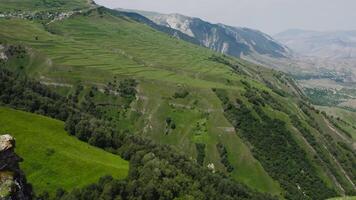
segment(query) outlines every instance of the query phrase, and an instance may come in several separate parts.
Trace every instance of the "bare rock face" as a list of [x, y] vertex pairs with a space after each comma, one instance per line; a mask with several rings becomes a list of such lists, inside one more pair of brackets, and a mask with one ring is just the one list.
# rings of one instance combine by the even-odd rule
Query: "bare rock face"
[[8, 135], [1, 135], [0, 138], [0, 152], [3, 152], [4, 151], [12, 148], [14, 144], [14, 140], [12, 136]]
[[31, 185], [27, 184], [26, 179], [24, 173], [20, 169], [19, 164], [22, 160], [14, 151], [15, 145], [15, 141], [13, 137], [9, 135], [0, 135], [0, 200], [30, 200], [32, 195], [32, 190]]

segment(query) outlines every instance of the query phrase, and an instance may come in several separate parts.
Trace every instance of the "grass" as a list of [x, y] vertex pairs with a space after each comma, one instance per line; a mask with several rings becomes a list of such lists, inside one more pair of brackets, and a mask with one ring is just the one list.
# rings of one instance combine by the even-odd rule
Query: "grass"
[[[6, 20], [0, 18], [0, 43], [19, 44], [31, 47], [29, 61], [25, 67], [26, 73], [36, 78], [50, 82], [64, 83], [73, 85], [79, 81], [86, 85], [102, 85], [112, 80], [114, 76], [121, 78], [134, 78], [139, 82], [138, 89], [138, 94], [140, 98], [131, 104], [131, 110], [127, 111], [127, 118], [121, 121], [121, 126], [139, 134], [147, 135], [160, 143], [173, 145], [178, 149], [195, 159], [197, 153], [194, 143], [206, 143], [204, 165], [213, 163], [218, 170], [224, 172], [225, 168], [221, 163], [219, 154], [215, 146], [219, 141], [227, 147], [229, 161], [234, 165], [234, 171], [230, 175], [235, 179], [257, 190], [277, 195], [283, 192], [278, 183], [272, 179], [258, 161], [253, 156], [247, 143], [236, 134], [231, 125], [224, 116], [221, 102], [211, 90], [211, 88], [224, 88], [234, 95], [234, 99], [238, 98], [245, 90], [240, 80], [244, 79], [253, 87], [271, 92], [261, 81], [261, 77], [273, 83], [277, 82], [273, 76], [272, 71], [252, 65], [244, 61], [226, 58], [239, 64], [241, 70], [247, 74], [256, 75], [256, 79], [251, 76], [233, 72], [228, 66], [208, 60], [215, 53], [205, 48], [199, 47], [171, 37], [124, 17], [117, 17], [96, 11], [83, 15], [77, 15], [65, 20], [52, 23], [46, 28], [38, 22], [15, 19]], [[278, 98], [286, 109], [296, 113], [300, 112], [291, 98]], [[166, 135], [166, 117], [171, 117], [177, 126]], [[189, 95], [182, 99], [173, 99], [173, 94], [183, 88], [188, 91]], [[270, 117], [283, 119], [287, 116], [269, 109]], [[195, 135], [197, 123], [206, 122], [205, 127], [199, 129], [200, 135]], [[278, 84], [285, 91], [290, 90], [289, 85]], [[56, 89], [64, 95], [69, 89]], [[119, 110], [113, 107], [113, 112]], [[16, 64], [7, 67], [14, 67]]]
[[[150, 82], [145, 82], [140, 84], [140, 96], [145, 97], [145, 100], [140, 99], [132, 106], [138, 110], [145, 113], [142, 118], [152, 120], [144, 120], [142, 127], [150, 125], [153, 129], [149, 129], [144, 134], [149, 135], [157, 141], [161, 143], [175, 145], [179, 150], [195, 157], [197, 154], [194, 143], [202, 143], [206, 144], [204, 167], [212, 162], [217, 170], [224, 171], [225, 167], [220, 162], [220, 157], [216, 147], [217, 143], [221, 142], [227, 147], [229, 160], [234, 165], [234, 170], [231, 174], [232, 178], [241, 182], [259, 191], [266, 192], [276, 195], [282, 194], [282, 190], [277, 182], [274, 181], [266, 172], [260, 164], [252, 155], [249, 149], [235, 132], [234, 130], [231, 131], [232, 126], [224, 117], [220, 101], [210, 89], [188, 88], [189, 94], [185, 99], [176, 99], [171, 97], [183, 86], [172, 85], [168, 84], [163, 85]], [[170, 116], [177, 125], [176, 129], [166, 135], [163, 131], [166, 125], [165, 119]], [[202, 124], [206, 123], [206, 129]], [[196, 127], [199, 123], [199, 128]]]
[[0, 107], [0, 133], [8, 133], [15, 137], [16, 141], [16, 153], [24, 159], [24, 161], [21, 166], [25, 173], [29, 182], [33, 185], [36, 193], [47, 191], [53, 194], [59, 188], [63, 188], [67, 190], [97, 182], [99, 178], [105, 175], [110, 175], [121, 180], [127, 176], [129, 167], [128, 162], [115, 155], [109, 153], [80, 141], [75, 138], [68, 135], [64, 130], [64, 123], [60, 121], [37, 115], [15, 110], [8, 108]]
[[84, 0], [1, 0], [0, 5], [0, 11], [37, 11], [52, 10], [60, 8], [63, 9], [68, 9], [79, 8], [83, 7], [88, 6], [88, 1]]

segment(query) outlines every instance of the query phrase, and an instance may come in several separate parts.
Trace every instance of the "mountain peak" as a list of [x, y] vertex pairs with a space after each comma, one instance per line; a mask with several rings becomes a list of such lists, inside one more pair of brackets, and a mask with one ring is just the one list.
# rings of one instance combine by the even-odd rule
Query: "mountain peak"
[[[220, 23], [214, 24], [198, 18], [186, 16], [178, 13], [166, 14], [162, 14], [156, 13], [155, 15], [145, 15], [149, 18], [157, 24], [172, 28], [180, 31], [200, 41], [202, 45], [221, 53], [227, 54], [233, 56], [240, 57], [244, 55], [256, 54], [261, 55], [267, 55], [273, 57], [288, 57], [290, 54], [290, 50], [285, 46], [275, 40], [270, 36], [260, 31], [247, 28], [230, 26]], [[138, 11], [144, 16], [147, 12]]]

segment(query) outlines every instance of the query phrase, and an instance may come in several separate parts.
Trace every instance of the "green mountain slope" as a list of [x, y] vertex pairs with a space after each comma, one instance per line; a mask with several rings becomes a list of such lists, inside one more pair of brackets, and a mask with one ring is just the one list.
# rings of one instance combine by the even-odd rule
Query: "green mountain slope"
[[81, 0], [1, 0], [0, 3], [0, 13], [3, 12], [11, 12], [16, 11], [20, 12], [27, 11], [43, 11], [60, 9], [67, 10], [72, 10], [76, 8], [79, 8], [88, 7], [94, 3], [90, 0], [85, 1]]
[[[211, 162], [215, 164], [217, 168], [225, 169], [219, 162], [220, 159], [215, 147], [218, 141], [218, 132], [233, 128], [224, 118], [220, 110], [222, 109], [217, 98], [210, 88], [215, 87], [229, 88], [238, 87], [225, 85], [227, 80], [237, 82], [242, 78], [235, 76], [229, 67], [219, 63], [210, 61], [211, 51], [171, 38], [148, 27], [121, 17], [117, 18], [109, 15], [102, 17], [96, 12], [92, 12], [89, 16], [78, 16], [50, 26], [52, 31], [63, 31], [63, 35], [52, 35], [35, 23], [22, 20], [4, 20], [3, 22], [12, 27], [23, 27], [29, 33], [14, 34], [15, 30], [4, 34], [2, 38], [10, 42], [20, 38], [25, 39], [27, 44], [39, 49], [43, 54], [52, 55], [51, 62], [46, 62], [47, 58], [40, 58], [34, 54], [28, 58], [30, 62], [25, 67], [30, 74], [45, 77], [44, 81], [49, 82], [73, 84], [78, 80], [83, 80], [87, 82], [105, 83], [112, 80], [113, 75], [123, 78], [128, 77], [134, 77], [140, 81], [139, 88], [139, 96], [148, 97], [149, 101], [143, 102], [139, 98], [133, 105], [142, 115], [133, 128], [138, 131], [150, 134], [158, 141], [179, 145], [190, 145], [189, 153], [196, 154], [194, 142], [191, 131], [204, 113], [216, 110], [208, 122], [209, 129], [208, 134], [212, 137], [211, 144], [206, 148], [214, 154], [207, 154], [206, 165]], [[229, 148], [236, 150], [236, 154], [230, 155], [234, 163], [241, 165], [234, 172], [234, 177], [238, 178], [249, 185], [263, 191], [267, 191], [277, 195], [280, 191], [278, 184], [273, 181], [253, 157], [246, 147], [233, 132], [227, 132], [236, 140], [229, 144]], [[166, 96], [172, 96], [186, 84], [188, 88], [194, 97], [180, 102], [162, 99]], [[164, 127], [164, 120], [171, 115], [177, 122], [178, 126], [175, 132], [185, 134], [186, 138], [180, 134], [162, 135]], [[196, 98], [207, 99], [200, 102], [195, 110], [182, 108], [177, 111], [170, 104], [191, 104]], [[150, 115], [156, 120], [152, 125], [152, 129], [145, 129]], [[143, 113], [143, 109], [147, 109], [148, 113]], [[159, 111], [155, 109], [162, 104]], [[162, 83], [168, 86], [162, 88]], [[180, 123], [179, 119], [186, 119]], [[236, 156], [243, 154], [243, 158]], [[173, 116], [174, 111], [178, 116]], [[176, 140], [177, 136], [181, 140]], [[40, 38], [37, 42], [36, 37]]]
[[334, 123], [338, 124], [340, 131], [347, 135], [351, 135], [351, 136], [355, 141], [356, 139], [356, 113], [352, 111], [349, 111], [345, 109], [335, 107], [319, 106], [318, 107], [319, 109], [326, 112], [329, 115], [334, 117], [330, 120]]
[[[93, 86], [98, 88], [98, 95], [105, 92], [114, 100], [106, 102], [104, 98], [98, 98], [92, 103], [103, 110], [110, 108], [104, 115], [115, 122], [124, 129], [152, 138], [159, 143], [172, 145], [193, 158], [200, 164], [230, 176], [254, 189], [295, 199], [307, 196], [312, 199], [320, 199], [346, 193], [354, 193], [355, 172], [352, 167], [355, 162], [355, 155], [352, 151], [352, 142], [336, 134], [326, 118], [306, 102], [293, 80], [287, 75], [226, 56], [218, 55], [207, 49], [176, 39], [120, 14], [103, 8], [99, 8], [74, 15], [68, 18], [43, 25], [37, 22], [20, 19], [0, 19], [0, 42], [7, 47], [16, 43], [25, 48], [24, 57], [10, 55], [4, 66], [22, 73], [26, 73], [48, 85], [65, 95], [74, 95], [79, 81], [84, 86], [84, 90], [78, 92], [79, 102], [84, 100], [89, 89]], [[129, 106], [123, 106], [115, 97], [120, 88], [116, 88], [117, 82], [131, 77], [138, 82], [136, 98]], [[240, 110], [242, 105], [246, 107], [245, 111], [251, 113], [246, 120], [237, 117], [246, 115]], [[250, 131], [245, 128], [252, 125], [256, 127]], [[223, 96], [219, 96], [216, 91], [222, 91]], [[232, 108], [237, 112], [230, 112]], [[269, 146], [276, 148], [265, 148]]]
[[32, 184], [36, 193], [47, 191], [53, 194], [59, 188], [70, 190], [76, 187], [81, 187], [98, 181], [100, 177], [109, 174], [116, 178], [121, 179], [125, 178], [128, 173], [128, 162], [123, 160], [118, 156], [111, 154], [80, 141], [75, 138], [68, 135], [64, 130], [64, 124], [62, 122], [38, 115], [28, 113], [7, 108], [0, 107], [0, 133], [9, 133], [16, 138], [16, 153], [24, 159], [24, 161], [21, 166], [25, 173], [29, 182]]

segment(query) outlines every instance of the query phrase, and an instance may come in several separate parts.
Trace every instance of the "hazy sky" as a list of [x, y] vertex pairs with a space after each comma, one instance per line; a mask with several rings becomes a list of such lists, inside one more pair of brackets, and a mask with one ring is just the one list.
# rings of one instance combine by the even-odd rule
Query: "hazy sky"
[[287, 29], [295, 28], [313, 30], [356, 30], [356, 0], [95, 0], [97, 4], [103, 5], [110, 8], [125, 8], [146, 10], [167, 13], [179, 13], [204, 19], [211, 22], [218, 22], [235, 26], [241, 26], [258, 29], [270, 34], [278, 33]]

